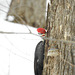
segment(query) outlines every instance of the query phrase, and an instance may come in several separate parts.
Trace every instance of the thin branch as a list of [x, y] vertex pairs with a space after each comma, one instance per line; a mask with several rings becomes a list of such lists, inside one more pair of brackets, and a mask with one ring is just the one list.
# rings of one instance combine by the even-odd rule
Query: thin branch
[[8, 75], [10, 75], [10, 52], [9, 54], [9, 60], [8, 71]]
[[75, 41], [66, 40], [62, 39], [56, 39], [52, 38], [42, 37], [44, 39], [53, 41], [62, 42], [75, 44]]
[[6, 47], [2, 45], [0, 45], [0, 46], [4, 48], [11, 53], [24, 59], [29, 61], [33, 63], [33, 61], [27, 58], [16, 53], [12, 51]]
[[24, 25], [25, 23], [25, 25], [31, 34], [31, 31], [28, 27], [23, 19], [13, 11], [12, 12], [13, 14], [21, 20]]
[[[32, 8], [25, 5], [21, 5], [19, 6], [18, 4], [16, 7], [15, 5], [12, 9], [16, 10], [14, 9], [21, 7], [26, 7], [31, 9]], [[4, 7], [8, 8], [10, 8], [2, 4], [0, 4], [0, 5]], [[41, 10], [40, 12], [45, 11], [43, 12], [47, 13], [47, 11]]]
[[26, 55], [30, 55], [26, 53], [25, 53], [14, 45], [12, 41], [11, 43], [11, 39], [10, 41], [9, 39], [5, 34], [5, 37], [8, 41], [15, 49], [19, 51], [23, 54]]
[[10, 5], [7, 0], [6, 1], [6, 2], [8, 5], [9, 7]]
[[10, 8], [6, 6], [0, 3], [0, 5], [6, 8]]
[[[12, 12], [13, 14], [21, 20], [23, 24], [25, 24], [30, 33], [31, 33], [31, 31], [28, 27], [23, 19], [13, 11]], [[1, 4], [2, 6], [7, 8], [9, 7], [5, 7], [7, 6]], [[6, 13], [8, 13], [2, 9], [0, 9], [2, 11]]]
[[[56, 39], [44, 37], [42, 37], [43, 39], [48, 40], [61, 42], [70, 43], [75, 44], [75, 41], [66, 40], [62, 39]], [[30, 33], [20, 32], [8, 32], [0, 31], [0, 34], [30, 34], [35, 35], [40, 37], [40, 36], [34, 33]]]
[[8, 32], [0, 31], [0, 34], [31, 34], [31, 33], [19, 32]]
[[3, 11], [4, 13], [8, 13], [2, 9], [0, 9], [0, 11]]

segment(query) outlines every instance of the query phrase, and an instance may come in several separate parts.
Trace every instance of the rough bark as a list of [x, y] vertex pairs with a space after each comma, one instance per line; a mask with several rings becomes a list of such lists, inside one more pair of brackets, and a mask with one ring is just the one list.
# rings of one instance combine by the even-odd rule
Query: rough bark
[[[75, 12], [75, 1], [73, 0], [51, 0], [51, 4], [49, 8], [48, 17], [48, 24], [50, 21], [50, 24], [52, 28], [51, 32], [50, 30], [50, 34], [49, 38], [55, 39], [59, 39], [63, 40], [62, 39], [66, 41], [75, 41], [75, 14], [74, 16]], [[58, 48], [59, 50], [59, 55], [55, 57], [50, 57], [52, 56], [48, 57], [46, 56], [47, 59], [45, 59], [44, 64], [43, 75], [75, 75], [75, 44], [71, 43], [72, 42], [68, 43], [63, 41], [53, 41], [49, 40], [49, 47], [48, 47], [46, 42], [45, 48], [46, 47], [47, 47], [49, 48], [46, 48], [46, 50], [52, 48]]]
[[15, 18], [13, 22], [23, 23], [21, 24], [25, 23], [23, 22], [24, 20], [26, 24], [28, 24], [35, 27], [45, 27], [45, 14], [46, 10], [45, 12], [46, 4], [46, 0], [35, 0], [37, 1], [33, 0], [12, 0], [10, 7], [10, 9], [8, 13], [7, 18], [10, 14], [10, 16], [15, 16]]

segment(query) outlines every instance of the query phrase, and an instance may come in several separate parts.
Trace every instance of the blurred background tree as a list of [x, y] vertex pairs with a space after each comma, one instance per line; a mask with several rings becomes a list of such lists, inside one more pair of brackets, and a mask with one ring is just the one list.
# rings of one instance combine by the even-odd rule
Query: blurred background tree
[[[36, 1], [35, 0], [12, 0], [11, 4], [10, 4], [10, 8], [8, 12], [7, 19], [8, 20], [8, 16], [14, 16], [15, 18], [13, 22], [16, 22], [16, 23], [21, 23], [21, 24], [24, 24], [24, 22], [25, 22], [25, 24], [27, 24], [34, 27], [45, 27], [46, 23], [45, 23], [45, 13], [47, 12], [45, 10], [46, 10], [46, 0], [36, 0]], [[23, 21], [25, 21], [23, 22]]]

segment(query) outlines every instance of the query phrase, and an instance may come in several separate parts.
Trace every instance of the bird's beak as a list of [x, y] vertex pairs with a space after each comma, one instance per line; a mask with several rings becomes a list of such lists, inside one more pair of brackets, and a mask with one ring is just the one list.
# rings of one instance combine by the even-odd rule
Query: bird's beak
[[42, 34], [42, 36], [45, 36], [45, 34]]

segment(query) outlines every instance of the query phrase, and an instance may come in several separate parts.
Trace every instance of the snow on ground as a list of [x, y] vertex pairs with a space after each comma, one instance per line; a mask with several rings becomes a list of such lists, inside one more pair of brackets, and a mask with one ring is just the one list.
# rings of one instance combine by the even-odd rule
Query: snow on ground
[[[34, 62], [33, 64], [34, 60], [34, 56], [35, 48], [37, 44], [41, 39], [41, 38], [35, 35], [31, 34], [4, 34], [0, 33], [0, 75], [9, 75], [7, 74], [12, 75], [34, 75]], [[0, 31], [9, 32], [15, 32], [20, 33], [18, 32], [23, 33], [29, 33], [29, 31], [26, 26], [18, 24], [8, 22], [1, 20], [0, 21]], [[37, 34], [36, 29], [31, 27], [28, 28], [32, 31], [32, 33], [36, 32], [34, 33]]]
[[[34, 62], [33, 64], [34, 60], [34, 56], [35, 48], [37, 44], [41, 39], [41, 38], [35, 35], [31, 34], [6, 34], [0, 33], [0, 71], [0, 75], [34, 75]], [[7, 11], [8, 13], [9, 7], [11, 0], [0, 0], [0, 32], [2, 31], [5, 32], [24, 33], [29, 33], [29, 32], [28, 28], [32, 31], [32, 33], [38, 34], [37, 33], [37, 32], [35, 28], [31, 27], [29, 27], [27, 28], [26, 26], [19, 24], [11, 23], [3, 20], [6, 19], [7, 12], [6, 14]], [[9, 17], [10, 20], [13, 18]]]
[[[33, 64], [34, 60], [34, 56], [35, 48], [37, 44], [41, 39], [41, 38], [35, 35], [31, 34], [4, 34], [0, 33], [0, 71], [0, 75], [34, 75], [34, 62]], [[5, 32], [24, 33], [29, 33], [29, 32], [28, 28], [31, 30], [31, 32], [37, 34], [37, 32], [35, 28], [29, 27], [27, 28], [25, 25], [23, 25], [7, 22], [3, 20], [6, 19], [7, 12], [6, 14], [7, 11], [8, 13], [9, 7], [11, 0], [0, 0], [0, 32], [2, 31]], [[12, 17], [8, 18], [11, 20], [10, 18]]]

